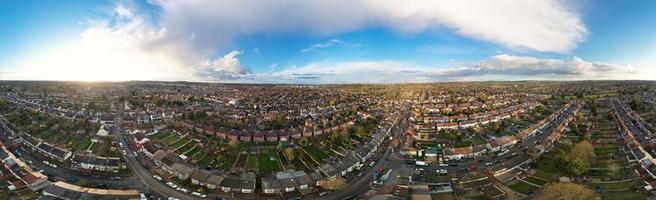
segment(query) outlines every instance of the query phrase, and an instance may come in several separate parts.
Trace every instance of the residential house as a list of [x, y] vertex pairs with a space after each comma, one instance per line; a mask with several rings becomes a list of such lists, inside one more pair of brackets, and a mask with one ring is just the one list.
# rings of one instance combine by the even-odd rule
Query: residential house
[[191, 175], [191, 180], [192, 184], [204, 186], [206, 185], [206, 180], [209, 178], [210, 172], [206, 170], [202, 169], [196, 169]]
[[189, 178], [194, 171], [195, 169], [186, 164], [182, 162], [175, 162], [171, 167], [173, 170], [175, 175], [180, 179], [185, 180]]
[[217, 189], [220, 185], [223, 180], [223, 177], [218, 175], [212, 174], [205, 181], [206, 183], [206, 187], [213, 190]]

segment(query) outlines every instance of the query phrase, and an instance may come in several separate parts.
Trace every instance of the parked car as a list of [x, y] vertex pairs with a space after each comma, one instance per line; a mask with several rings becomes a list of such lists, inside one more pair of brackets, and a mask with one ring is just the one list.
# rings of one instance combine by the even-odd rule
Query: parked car
[[206, 195], [201, 193], [196, 192], [192, 192], [191, 194], [198, 197], [205, 198], [206, 198]]
[[172, 188], [176, 189], [179, 187], [177, 185], [171, 182], [168, 182], [165, 184]]

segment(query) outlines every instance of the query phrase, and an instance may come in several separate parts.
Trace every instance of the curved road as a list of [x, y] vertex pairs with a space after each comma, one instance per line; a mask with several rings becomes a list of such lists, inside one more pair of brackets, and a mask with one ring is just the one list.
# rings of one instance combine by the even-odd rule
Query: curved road
[[113, 132], [116, 137], [118, 141], [124, 144], [122, 148], [128, 153], [123, 156], [126, 162], [132, 170], [139, 178], [143, 182], [147, 188], [161, 195], [169, 197], [174, 197], [180, 199], [200, 199], [200, 198], [187, 194], [182, 193], [174, 189], [169, 187], [163, 183], [158, 181], [153, 178], [151, 173], [141, 165], [137, 159], [136, 160], [135, 153], [130, 149], [129, 149], [124, 136], [121, 134], [123, 107], [118, 105], [118, 112], [115, 119], [115, 124]]

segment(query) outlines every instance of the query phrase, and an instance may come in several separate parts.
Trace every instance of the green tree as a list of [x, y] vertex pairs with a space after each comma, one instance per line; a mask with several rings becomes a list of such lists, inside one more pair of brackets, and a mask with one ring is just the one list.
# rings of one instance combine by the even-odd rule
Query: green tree
[[577, 176], [583, 175], [585, 173], [590, 169], [590, 163], [587, 161], [583, 159], [579, 158], [575, 158], [571, 160], [570, 161], [567, 170], [574, 175]]
[[96, 108], [96, 103], [94, 102], [89, 102], [87, 105], [87, 109], [92, 110]]
[[308, 145], [309, 141], [307, 137], [303, 137], [299, 139], [299, 145], [303, 146], [304, 147]]
[[356, 134], [361, 137], [363, 138], [368, 136], [368, 132], [366, 130], [363, 126], [357, 126], [356, 130]]
[[282, 113], [278, 115], [276, 119], [276, 125], [279, 127], [284, 127], [286, 125], [287, 121], [286, 116]]
[[0, 99], [0, 112], [4, 112], [7, 107], [7, 101], [3, 99]]
[[336, 131], [332, 131], [331, 134], [331, 141], [334, 142], [338, 142], [341, 136], [340, 137], [340, 133]]

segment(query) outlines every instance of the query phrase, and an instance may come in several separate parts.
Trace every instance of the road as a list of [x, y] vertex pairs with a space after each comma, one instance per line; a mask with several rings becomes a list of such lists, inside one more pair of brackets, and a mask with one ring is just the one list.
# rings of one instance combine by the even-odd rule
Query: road
[[[501, 156], [497, 156], [496, 154], [484, 154], [480, 157], [475, 159], [470, 159], [458, 161], [448, 161], [445, 163], [449, 166], [441, 167], [433, 165], [424, 168], [424, 170], [429, 170], [434, 171], [438, 169], [446, 169], [451, 176], [457, 176], [458, 173], [467, 173], [458, 171], [474, 167], [478, 169], [483, 169], [492, 166], [501, 166], [509, 168], [515, 166], [510, 166], [511, 163], [519, 163], [528, 159], [529, 157], [524, 151], [533, 147], [546, 139], [551, 134], [545, 134], [552, 132], [554, 128], [574, 112], [577, 104], [573, 103], [556, 116], [553, 120], [549, 121], [546, 125], [536, 130], [536, 134], [534, 134], [521, 141], [508, 150], [510, 151]], [[506, 162], [510, 160], [515, 160], [518, 162]], [[488, 166], [488, 163], [492, 163], [492, 165]]]
[[[105, 185], [109, 184], [114, 188], [130, 188], [142, 190], [145, 189], [142, 184], [137, 183], [138, 178], [133, 174], [129, 174], [131, 176], [123, 177], [119, 180], [108, 180], [107, 178], [97, 177], [92, 177], [80, 175], [77, 171], [64, 167], [53, 168], [42, 163], [42, 159], [38, 159], [33, 156], [23, 147], [16, 148], [16, 155], [36, 171], [42, 170], [45, 174], [58, 180], [63, 180], [69, 182], [68, 180], [72, 178], [77, 180], [84, 179], [93, 185], [98, 185], [102, 184]], [[0, 126], [0, 139], [6, 143], [13, 143], [9, 137], [5, 127], [9, 127], [4, 123], [9, 123], [3, 117], [0, 121], [4, 126]]]
[[121, 149], [126, 151], [127, 155], [123, 155], [124, 159], [130, 168], [139, 178], [144, 185], [149, 189], [154, 192], [164, 196], [177, 198], [180, 199], [201, 199], [194, 196], [187, 194], [181, 193], [174, 189], [167, 186], [163, 183], [158, 181], [153, 178], [149, 170], [145, 169], [137, 159], [134, 152], [128, 147], [126, 140], [122, 133], [122, 124], [123, 106], [116, 106], [119, 108], [114, 122], [115, 124], [114, 128], [113, 133], [118, 141], [124, 144]]
[[[334, 192], [326, 196], [317, 198], [315, 199], [321, 200], [325, 200], [346, 199], [353, 198], [363, 194], [367, 192], [371, 185], [373, 181], [373, 177], [374, 171], [378, 169], [383, 166], [390, 168], [389, 164], [395, 164], [390, 162], [387, 158], [392, 154], [392, 148], [386, 148], [389, 146], [385, 146], [384, 152], [378, 159], [375, 163], [373, 167], [366, 168], [366, 170], [361, 174], [363, 175], [358, 177], [354, 180], [349, 180], [346, 188], [341, 189]], [[409, 113], [409, 107], [405, 106], [404, 107], [401, 117], [397, 121], [399, 125], [394, 125], [388, 130], [387, 134], [392, 133], [396, 136], [399, 136], [403, 131], [407, 125], [407, 120]], [[400, 163], [396, 163], [397, 165]]]

